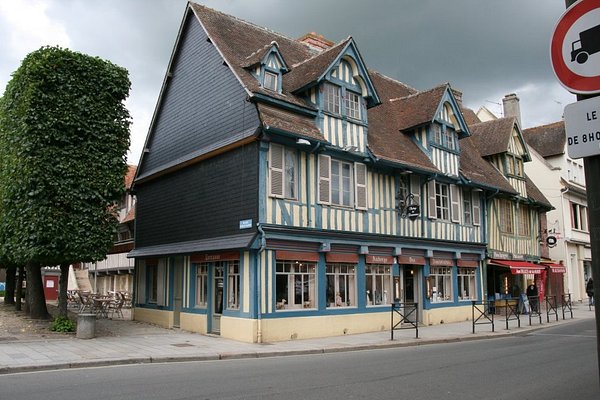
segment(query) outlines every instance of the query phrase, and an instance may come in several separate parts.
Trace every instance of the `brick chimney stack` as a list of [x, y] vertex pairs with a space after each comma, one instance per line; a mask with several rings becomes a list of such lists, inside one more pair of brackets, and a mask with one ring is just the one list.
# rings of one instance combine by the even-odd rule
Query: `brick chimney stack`
[[306, 34], [297, 40], [304, 43], [308, 45], [312, 48], [318, 51], [322, 51], [332, 47], [335, 43], [327, 39], [322, 35], [318, 34], [315, 32], [311, 32]]
[[520, 110], [519, 99], [516, 94], [512, 93], [505, 96], [502, 101], [503, 105], [504, 117], [516, 117], [519, 126], [522, 130], [521, 114]]

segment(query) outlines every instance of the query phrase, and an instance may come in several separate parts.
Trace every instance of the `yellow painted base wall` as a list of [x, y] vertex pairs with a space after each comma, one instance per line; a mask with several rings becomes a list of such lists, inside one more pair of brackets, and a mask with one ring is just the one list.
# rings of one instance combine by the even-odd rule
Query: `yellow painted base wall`
[[207, 316], [204, 314], [180, 313], [180, 328], [187, 331], [192, 332], [203, 334], [207, 334]]
[[260, 322], [263, 342], [270, 342], [334, 336], [342, 336], [346, 334], [352, 334], [390, 330], [390, 312], [387, 308], [385, 312], [377, 313], [355, 315], [338, 315], [307, 317], [300, 317], [296, 318], [292, 317], [277, 319], [264, 319]]
[[471, 305], [460, 307], [443, 308], [428, 310], [423, 310], [423, 321], [422, 321], [424, 325], [436, 325], [444, 323], [460, 322], [472, 319], [472, 312]]
[[258, 341], [257, 334], [257, 319], [246, 319], [222, 316], [221, 318], [220, 325], [221, 337], [249, 343], [255, 343]]
[[149, 323], [157, 325], [166, 328], [173, 328], [173, 312], [171, 311], [156, 310], [152, 309], [141, 308], [137, 307], [139, 308], [134, 308], [134, 315], [133, 319], [137, 321]]

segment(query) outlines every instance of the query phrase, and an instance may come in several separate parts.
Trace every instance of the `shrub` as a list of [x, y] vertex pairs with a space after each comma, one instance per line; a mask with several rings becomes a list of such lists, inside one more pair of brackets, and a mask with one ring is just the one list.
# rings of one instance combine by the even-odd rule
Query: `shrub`
[[76, 324], [68, 318], [58, 316], [50, 324], [49, 329], [52, 331], [65, 333], [68, 332], [74, 332], [76, 329]]

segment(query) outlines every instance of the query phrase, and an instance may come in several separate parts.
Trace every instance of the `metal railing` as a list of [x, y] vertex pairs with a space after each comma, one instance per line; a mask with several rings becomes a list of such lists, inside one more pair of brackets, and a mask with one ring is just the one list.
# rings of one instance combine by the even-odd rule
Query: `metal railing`
[[536, 316], [539, 320], [539, 324], [542, 324], [542, 309], [541, 311], [542, 306], [540, 303], [539, 297], [537, 296], [529, 296], [528, 295], [527, 300], [529, 304], [528, 317], [530, 327], [532, 324], [532, 319]]
[[487, 325], [491, 324], [493, 333], [495, 329], [494, 320], [495, 307], [494, 309], [494, 301], [480, 301], [472, 300], [472, 332], [474, 335], [475, 331], [476, 325]]
[[419, 321], [418, 316], [418, 303], [401, 303], [397, 302], [391, 304], [391, 340], [394, 340], [394, 330], [415, 329], [415, 338], [418, 338], [418, 325]]
[[567, 313], [570, 313], [571, 319], [573, 319], [573, 311], [572, 307], [571, 294], [569, 293], [567, 294], [563, 294], [561, 303], [562, 313], [563, 320], [567, 318], [565, 317]]
[[545, 299], [546, 312], [547, 320], [548, 324], [550, 321], [550, 314], [554, 314], [557, 322], [559, 320], [558, 313], [558, 307], [557, 296], [546, 296]]

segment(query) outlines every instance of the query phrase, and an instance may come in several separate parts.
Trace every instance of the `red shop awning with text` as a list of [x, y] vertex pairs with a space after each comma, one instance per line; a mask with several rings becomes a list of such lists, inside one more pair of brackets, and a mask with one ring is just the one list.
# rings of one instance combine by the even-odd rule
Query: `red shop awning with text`
[[507, 260], [499, 260], [493, 259], [488, 263], [495, 265], [503, 267], [509, 268], [512, 274], [540, 274], [545, 268], [544, 266], [525, 261]]

